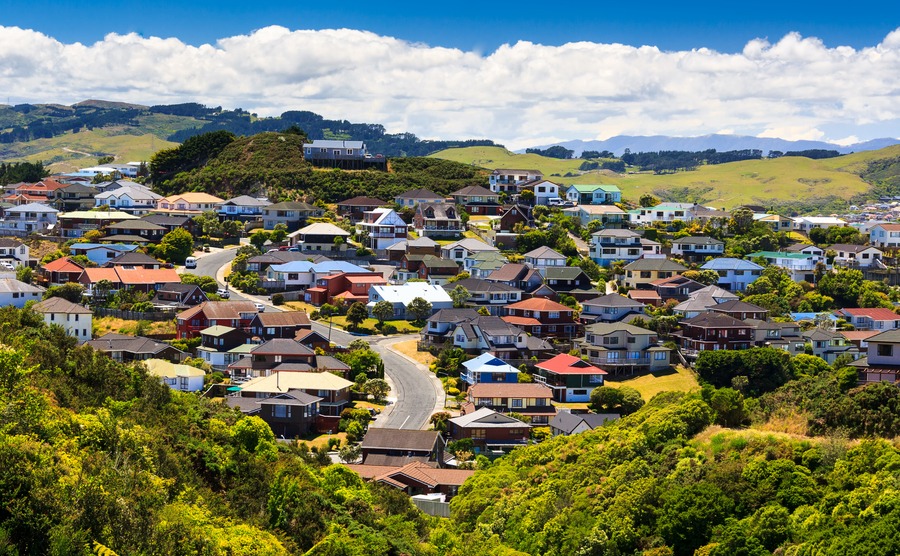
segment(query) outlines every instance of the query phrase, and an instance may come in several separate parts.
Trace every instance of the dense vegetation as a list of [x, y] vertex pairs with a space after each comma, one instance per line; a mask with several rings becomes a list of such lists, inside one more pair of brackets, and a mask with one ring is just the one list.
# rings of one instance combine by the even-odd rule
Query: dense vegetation
[[33, 163], [23, 162], [21, 163], [0, 163], [0, 186], [21, 182], [32, 183], [40, 181], [49, 174], [41, 162]]
[[33, 311], [0, 308], [0, 466], [0, 554], [91, 554], [106, 547], [120, 554], [299, 554], [428, 554], [420, 542], [427, 533], [426, 523], [400, 491], [363, 483], [357, 475], [340, 466], [329, 466], [326, 454], [275, 442], [270, 428], [258, 418], [247, 418], [221, 404], [170, 390], [140, 366], [125, 366], [88, 347], [79, 347], [57, 327], [48, 329]]
[[229, 132], [220, 131], [192, 137], [179, 147], [158, 153], [151, 161], [151, 174], [155, 188], [163, 194], [187, 191], [204, 191], [227, 198], [233, 195], [266, 193], [270, 198], [283, 200], [303, 198], [333, 202], [359, 195], [375, 196], [387, 200], [402, 192], [423, 186], [442, 195], [466, 186], [487, 184], [487, 171], [466, 165], [432, 158], [391, 158], [389, 172], [373, 170], [353, 171], [315, 169], [303, 159], [302, 146], [305, 136], [297, 133], [262, 133], [254, 136], [234, 138]]

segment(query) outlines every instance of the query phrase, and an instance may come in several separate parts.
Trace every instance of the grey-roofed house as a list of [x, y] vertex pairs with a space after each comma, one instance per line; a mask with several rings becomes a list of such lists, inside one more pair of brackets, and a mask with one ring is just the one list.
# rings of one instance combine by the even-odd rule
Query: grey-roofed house
[[[811, 347], [813, 355], [821, 358], [831, 365], [837, 357], [846, 353], [850, 355], [855, 359], [859, 358], [861, 353], [859, 348], [850, 342], [839, 332], [817, 328], [802, 332], [802, 336]], [[868, 341], [869, 346], [872, 347], [872, 337]]]
[[304, 158], [314, 166], [329, 168], [338, 168], [346, 170], [357, 170], [368, 169], [387, 170], [387, 159], [381, 154], [369, 155], [365, 142], [350, 140], [329, 140], [318, 139], [303, 145]]
[[581, 352], [582, 356], [588, 357], [588, 362], [601, 368], [612, 374], [623, 374], [644, 371], [655, 371], [670, 368], [671, 349], [659, 345], [659, 338], [656, 332], [632, 325], [621, 323], [598, 323], [585, 326], [585, 336], [576, 342], [576, 346]]
[[362, 462], [366, 465], [384, 465], [401, 466], [414, 461], [428, 463], [436, 467], [443, 466], [446, 442], [440, 433], [436, 431], [428, 431], [370, 427], [361, 441]]
[[198, 305], [208, 300], [206, 293], [198, 286], [194, 284], [177, 283], [176, 282], [164, 284], [156, 290], [156, 296], [150, 301], [156, 306], [172, 306], [181, 309]]
[[417, 203], [412, 226], [419, 236], [437, 238], [451, 238], [461, 235], [463, 227], [459, 211], [454, 204], [439, 202]]
[[217, 212], [223, 219], [238, 220], [254, 220], [258, 219], [262, 216], [264, 208], [272, 204], [268, 199], [252, 197], [247, 195], [241, 195], [223, 201], [217, 204]]
[[402, 207], [413, 207], [421, 203], [443, 203], [447, 202], [446, 196], [444, 197], [424, 188], [417, 188], [405, 192], [398, 195], [394, 198], [394, 202]]
[[134, 251], [130, 252], [124, 253], [112, 259], [101, 265], [105, 268], [119, 267], [132, 268], [159, 269], [162, 265], [160, 261], [143, 253]]
[[365, 212], [389, 205], [390, 203], [377, 198], [362, 196], [358, 196], [337, 203], [337, 215], [348, 219], [352, 222], [357, 222], [362, 219]]
[[542, 246], [524, 254], [524, 262], [526, 266], [540, 270], [549, 267], [561, 267], [566, 265], [567, 258], [556, 250], [546, 246]]
[[627, 315], [643, 315], [647, 305], [616, 293], [611, 293], [593, 299], [582, 302], [582, 308], [581, 319], [585, 322], [615, 322], [622, 321]]
[[711, 270], [717, 272], [719, 277], [716, 285], [727, 290], [737, 292], [743, 292], [747, 286], [760, 277], [763, 267], [753, 262], [748, 260], [726, 257], [721, 257], [709, 261], [700, 266], [701, 270]]
[[552, 288], [554, 292], [567, 293], [577, 289], [582, 290], [590, 289], [592, 285], [590, 278], [584, 272], [580, 267], [560, 266], [549, 266], [540, 269], [545, 284]]
[[501, 317], [491, 316], [481, 316], [470, 321], [459, 323], [455, 328], [452, 334], [453, 345], [471, 353], [489, 353], [504, 361], [528, 359], [532, 357], [544, 358], [554, 352], [553, 348], [547, 341], [537, 337], [529, 335], [522, 329], [506, 322]]
[[441, 256], [445, 259], [454, 261], [462, 265], [466, 259], [480, 253], [499, 253], [499, 249], [475, 238], [464, 238], [441, 247]]
[[900, 383], [900, 330], [895, 329], [882, 332], [869, 338], [867, 342], [866, 355], [850, 364], [858, 370], [858, 384], [863, 385], [879, 382]]
[[40, 301], [46, 289], [42, 287], [22, 282], [14, 278], [0, 278], [0, 306], [13, 306], [19, 308], [23, 308], [28, 301]]
[[106, 236], [103, 240], [111, 240], [110, 236], [138, 236], [146, 242], [157, 242], [168, 232], [167, 228], [149, 221], [141, 219], [135, 220], [127, 220], [110, 224], [106, 228]]
[[710, 311], [728, 315], [739, 320], [753, 319], [758, 320], [766, 320], [768, 314], [768, 310], [753, 304], [737, 300], [733, 300], [717, 304], [710, 307]]
[[465, 288], [470, 295], [466, 305], [475, 309], [485, 308], [492, 315], [499, 315], [501, 307], [521, 301], [523, 291], [503, 283], [495, 282], [474, 278], [467, 278], [443, 285], [444, 289], [450, 292], [459, 285]]
[[611, 414], [581, 413], [577, 414], [566, 411], [560, 411], [549, 423], [552, 435], [557, 436], [564, 435], [568, 436], [592, 430], [607, 423], [615, 421], [621, 417], [617, 414]]
[[476, 454], [484, 453], [494, 454], [507, 452], [516, 447], [527, 445], [530, 434], [530, 426], [523, 422], [508, 415], [502, 414], [485, 407], [474, 412], [447, 420], [450, 435], [455, 441], [467, 438], [472, 440], [474, 448]]
[[284, 439], [303, 437], [316, 431], [319, 412], [319, 404], [324, 399], [299, 390], [292, 389], [287, 392], [263, 399], [235, 396], [226, 396], [226, 401], [229, 406], [237, 408], [245, 414], [258, 416], [267, 423], [277, 437]]
[[149, 359], [162, 359], [174, 362], [181, 362], [188, 356], [186, 353], [170, 345], [146, 337], [125, 335], [116, 333], [108, 333], [98, 338], [86, 342], [87, 345], [110, 356], [113, 360], [121, 362], [141, 361]]
[[717, 239], [705, 236], [688, 236], [673, 240], [672, 248], [671, 252], [673, 256], [679, 257], [688, 262], [701, 262], [710, 257], [720, 257], [724, 252], [724, 242]]
[[297, 230], [304, 223], [311, 218], [321, 217], [324, 213], [324, 209], [304, 202], [289, 201], [276, 203], [263, 207], [262, 214], [263, 228], [266, 230], [273, 230], [277, 224], [285, 224], [289, 231]]
[[167, 233], [180, 228], [185, 229], [194, 234], [196, 226], [192, 217], [183, 215], [161, 214], [154, 214], [152, 213], [141, 217], [142, 220], [156, 224], [165, 228]]
[[458, 324], [470, 321], [479, 317], [479, 315], [475, 309], [469, 308], [440, 309], [426, 321], [426, 326], [421, 330], [422, 340], [425, 345], [429, 345], [440, 346], [452, 339], [452, 334]]
[[543, 278], [537, 270], [528, 267], [523, 264], [515, 263], [507, 263], [500, 268], [494, 271], [485, 278], [487, 281], [502, 283], [519, 289], [526, 292], [531, 292], [543, 284]]
[[686, 267], [676, 262], [663, 258], [644, 258], [635, 261], [625, 266], [625, 278], [624, 283], [626, 287], [632, 288], [645, 289], [650, 288], [653, 281], [663, 278], [667, 278], [686, 271]]
[[[348, 249], [348, 241], [351, 234], [333, 224], [325, 222], [317, 222], [306, 226], [289, 234], [288, 239], [291, 245], [298, 247], [301, 253], [307, 254], [314, 253], [323, 253], [327, 255], [338, 256]], [[335, 241], [340, 237], [340, 243]]]

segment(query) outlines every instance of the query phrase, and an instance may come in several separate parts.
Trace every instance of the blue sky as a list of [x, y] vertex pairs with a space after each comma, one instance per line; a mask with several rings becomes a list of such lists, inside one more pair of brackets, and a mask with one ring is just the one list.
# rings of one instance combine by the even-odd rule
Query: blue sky
[[353, 28], [431, 45], [490, 52], [502, 44], [525, 40], [554, 46], [573, 41], [616, 42], [635, 46], [654, 45], [664, 50], [686, 50], [705, 46], [722, 52], [739, 52], [749, 39], [764, 38], [774, 41], [791, 31], [820, 38], [829, 46], [871, 46], [900, 24], [900, 2], [867, 0], [852, 2], [771, 1], [631, 2], [528, 2], [364, 1], [275, 1], [251, 2], [227, 0], [121, 1], [0, 0], [0, 25], [17, 26], [43, 32], [65, 42], [93, 43], [109, 32], [135, 32], [144, 36], [176, 37], [189, 44], [214, 43], [218, 38], [246, 33], [272, 24], [294, 29]]
[[291, 110], [310, 110], [329, 118], [383, 124], [389, 132], [411, 132], [428, 139], [490, 138], [513, 148], [624, 135], [696, 136], [714, 133], [832, 141], [848, 144], [878, 137], [900, 137], [900, 1], [812, 2], [807, 0], [774, 2], [554, 2], [528, 3], [451, 2], [267, 1], [255, 3], [224, 0], [124, 1], [0, 0], [0, 100], [14, 103], [73, 103], [90, 98], [147, 104], [190, 102], [249, 110], [265, 117]]

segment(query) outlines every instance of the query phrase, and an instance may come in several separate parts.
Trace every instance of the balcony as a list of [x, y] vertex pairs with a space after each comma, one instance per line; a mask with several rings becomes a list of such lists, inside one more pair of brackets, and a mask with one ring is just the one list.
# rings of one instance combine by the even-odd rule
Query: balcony
[[635, 358], [621, 357], [612, 358], [604, 356], [599, 357], [589, 357], [589, 362], [594, 365], [611, 367], [620, 366], [649, 366], [651, 363], [651, 356], [643, 356]]

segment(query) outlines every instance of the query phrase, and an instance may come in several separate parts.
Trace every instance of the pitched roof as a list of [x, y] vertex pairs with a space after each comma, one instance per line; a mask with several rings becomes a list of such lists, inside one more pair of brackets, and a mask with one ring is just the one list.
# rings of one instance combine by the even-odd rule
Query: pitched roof
[[283, 311], [279, 312], [266, 312], [258, 313], [255, 319], [259, 321], [260, 325], [267, 327], [276, 327], [303, 326], [311, 324], [308, 314], [304, 311]]
[[[599, 297], [582, 302], [582, 306], [615, 307], [643, 308], [644, 304], [616, 293], [611, 293]], [[646, 290], [655, 294], [659, 297], [654, 290]]]
[[253, 302], [247, 301], [206, 301], [196, 306], [176, 314], [176, 318], [180, 320], [187, 320], [202, 312], [208, 319], [239, 319], [241, 313], [258, 313], [258, 310]]
[[733, 300], [717, 304], [710, 307], [710, 310], [723, 313], [742, 312], [762, 312], [767, 313], [767, 310], [757, 305], [737, 300]]
[[469, 398], [543, 398], [548, 399], [552, 398], [553, 392], [551, 388], [541, 383], [502, 383], [480, 382], [470, 387], [468, 391]]
[[377, 198], [362, 196], [358, 196], [337, 203], [337, 206], [377, 206], [375, 207], [391, 204], [387, 202]]
[[673, 244], [703, 245], [724, 245], [724, 242], [717, 239], [705, 236], [688, 236], [673, 240]]
[[240, 386], [241, 392], [254, 393], [265, 393], [286, 392], [297, 389], [302, 390], [335, 390], [348, 389], [354, 383], [328, 372], [314, 373], [288, 372], [282, 372], [263, 377], [254, 378]]
[[528, 427], [528, 425], [517, 419], [497, 412], [486, 407], [483, 407], [472, 413], [449, 419], [450, 422], [461, 427], [468, 427], [477, 424], [482, 427], [499, 428], [517, 428]]
[[462, 239], [442, 246], [442, 250], [451, 250], [455, 248], [463, 248], [476, 253], [479, 252], [499, 252], [499, 249], [486, 243], [480, 239], [472, 238], [464, 238]]
[[107, 261], [104, 265], [108, 267], [123, 265], [142, 265], [149, 264], [162, 265], [161, 261], [143, 253], [137, 252], [127, 252]]
[[566, 434], [571, 434], [581, 423], [585, 423], [589, 429], [593, 429], [610, 421], [614, 421], [620, 418], [618, 414], [596, 414], [592, 413], [586, 414], [576, 414], [566, 411], [561, 411], [548, 423], [551, 427], [562, 431]]
[[25, 283], [13, 278], [0, 278], [0, 292], [5, 293], [41, 293], [45, 291], [45, 288]]
[[44, 270], [48, 272], [79, 272], [84, 270], [84, 267], [77, 263], [70, 260], [70, 258], [66, 256], [47, 263], [43, 265]]
[[745, 328], [751, 326], [742, 321], [721, 313], [707, 312], [709, 313], [703, 313], [692, 318], [682, 321], [682, 324], [707, 328]]
[[761, 270], [763, 267], [751, 261], [742, 259], [727, 257], [722, 257], [708, 261], [701, 266], [701, 269], [706, 270]]
[[440, 433], [436, 431], [428, 431], [407, 429], [377, 428], [371, 427], [366, 433], [361, 444], [362, 449], [392, 449], [408, 451], [431, 451], [439, 439]]
[[35, 304], [32, 308], [35, 312], [44, 313], [88, 314], [92, 314], [92, 312], [84, 306], [73, 303], [60, 297], [52, 297]]
[[871, 343], [885, 342], [886, 343], [900, 343], [900, 329], [895, 329], [891, 330], [888, 330], [874, 336], [868, 338], [867, 341]]
[[875, 320], [900, 320], [900, 316], [891, 309], [883, 308], [845, 308], [838, 311], [841, 313], [855, 317], [866, 317]]
[[469, 308], [455, 308], [451, 309], [442, 309], [438, 311], [427, 320], [430, 322], [445, 322], [453, 324], [470, 320], [478, 317], [479, 316], [476, 310]]
[[571, 375], [578, 375], [587, 374], [592, 375], [603, 374], [607, 374], [607, 372], [577, 357], [567, 354], [559, 354], [550, 359], [536, 364], [536, 367], [556, 374]]
[[625, 270], [634, 271], [665, 271], [682, 272], [688, 269], [684, 266], [664, 258], [641, 258], [625, 266]]
[[289, 235], [320, 235], [349, 237], [351, 234], [335, 225], [327, 222], [316, 222], [305, 227]]
[[398, 195], [394, 198], [401, 199], [444, 199], [444, 197], [425, 188], [419, 188], [415, 189], [412, 189]]
[[259, 355], [315, 355], [315, 352], [307, 346], [300, 343], [295, 340], [286, 338], [276, 338], [268, 341], [252, 349], [251, 352], [254, 356]]
[[500, 193], [496, 193], [488, 189], [478, 185], [464, 187], [452, 193], [451, 196], [487, 196], [498, 197]]
[[505, 293], [514, 292], [520, 292], [521, 290], [503, 283], [489, 281], [484, 279], [472, 278], [468, 278], [454, 282], [445, 284], [442, 287], [449, 292], [453, 290], [456, 286], [462, 286], [471, 293], [476, 292], [501, 292]]
[[164, 198], [163, 200], [171, 203], [179, 199], [181, 199], [188, 203], [209, 203], [214, 204], [221, 203], [223, 199], [213, 195], [203, 192], [186, 192], [182, 193], [171, 195]]
[[131, 353], [151, 354], [155, 354], [168, 348], [176, 349], [170, 345], [147, 338], [139, 336], [133, 336], [114, 333], [108, 333], [96, 339], [87, 341], [86, 344], [100, 351], [123, 351]]
[[106, 227], [109, 229], [136, 230], [163, 231], [167, 229], [164, 227], [146, 220], [140, 219], [128, 220], [113, 223]]
[[507, 309], [515, 309], [539, 311], [549, 311], [572, 312], [574, 309], [545, 298], [531, 298], [513, 304], [507, 305]]

